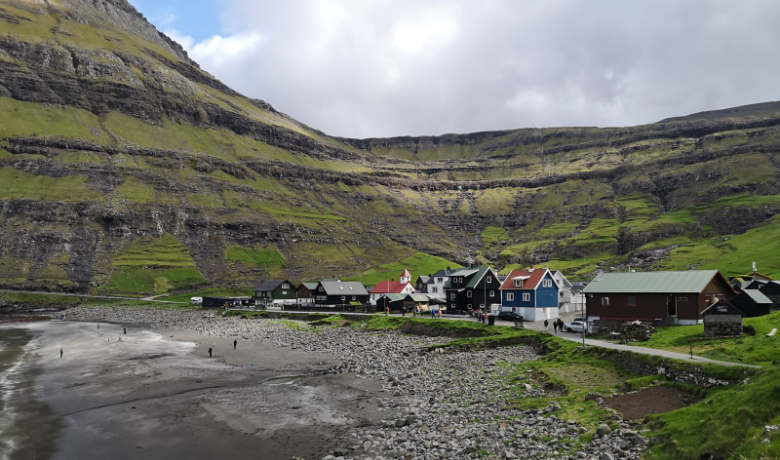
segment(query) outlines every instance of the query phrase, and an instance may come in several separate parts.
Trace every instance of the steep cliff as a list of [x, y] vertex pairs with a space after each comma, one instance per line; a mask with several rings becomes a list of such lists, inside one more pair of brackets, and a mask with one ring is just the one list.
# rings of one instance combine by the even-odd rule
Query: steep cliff
[[671, 119], [638, 127], [532, 129], [437, 136], [358, 140], [330, 137], [279, 112], [265, 102], [245, 98], [200, 69], [177, 44], [159, 32], [124, 0], [0, 0], [0, 287], [141, 293], [216, 284], [244, 285], [264, 276], [284, 276], [300, 279], [336, 274], [360, 276], [367, 269], [403, 259], [421, 269], [454, 262], [489, 261], [503, 266], [546, 262], [581, 278], [599, 268], [624, 265], [679, 268], [712, 266], [730, 272], [746, 271], [754, 259], [764, 271], [780, 273], [779, 195], [780, 103], [770, 103]]

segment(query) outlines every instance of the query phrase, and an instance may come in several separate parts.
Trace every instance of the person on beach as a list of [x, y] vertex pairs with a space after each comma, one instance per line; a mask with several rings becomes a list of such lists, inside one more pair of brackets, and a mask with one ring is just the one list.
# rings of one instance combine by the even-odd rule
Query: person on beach
[[60, 358], [62, 359], [64, 352], [63, 348], [60, 348]]
[[208, 352], [210, 358], [212, 358], [212, 349], [213, 348], [209, 347]]
[[237, 340], [234, 340], [233, 344], [234, 348], [235, 351], [237, 347]]
[[123, 327], [123, 332], [125, 336], [127, 333], [126, 327]]

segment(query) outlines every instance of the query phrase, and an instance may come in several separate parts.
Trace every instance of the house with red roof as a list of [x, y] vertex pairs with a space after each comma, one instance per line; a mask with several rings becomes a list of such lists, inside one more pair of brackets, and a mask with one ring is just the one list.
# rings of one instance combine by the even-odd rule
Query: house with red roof
[[388, 280], [379, 282], [370, 292], [370, 302], [372, 305], [376, 305], [378, 299], [387, 294], [399, 294], [406, 295], [416, 292], [415, 288], [411, 282], [412, 278], [408, 270], [404, 269], [398, 280]]
[[501, 297], [502, 311], [508, 311], [519, 313], [527, 321], [538, 321], [554, 319], [558, 317], [559, 308], [559, 292], [560, 288], [552, 272], [547, 268], [536, 268], [532, 266], [526, 269], [516, 269], [511, 271], [501, 286]]

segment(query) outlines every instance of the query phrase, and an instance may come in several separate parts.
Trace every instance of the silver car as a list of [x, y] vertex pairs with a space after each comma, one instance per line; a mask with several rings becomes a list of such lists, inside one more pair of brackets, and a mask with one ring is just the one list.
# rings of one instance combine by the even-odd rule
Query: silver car
[[569, 332], [576, 332], [581, 333], [586, 330], [586, 326], [584, 321], [580, 319], [575, 319], [570, 322], [564, 324], [565, 330]]

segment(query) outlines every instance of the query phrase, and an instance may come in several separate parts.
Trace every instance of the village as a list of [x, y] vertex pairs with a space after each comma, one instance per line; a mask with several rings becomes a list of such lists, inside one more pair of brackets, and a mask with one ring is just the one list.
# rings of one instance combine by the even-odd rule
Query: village
[[521, 327], [524, 322], [551, 324], [569, 332], [588, 333], [614, 333], [624, 330], [626, 324], [651, 324], [655, 326], [704, 324], [707, 336], [733, 336], [742, 334], [742, 318], [766, 315], [780, 306], [780, 282], [756, 271], [729, 280], [717, 270], [704, 270], [600, 273], [590, 283], [570, 282], [562, 271], [533, 266], [513, 270], [504, 275], [488, 266], [442, 270], [415, 278], [405, 268], [398, 278], [380, 281], [369, 290], [363, 283], [332, 278], [297, 284], [289, 280], [265, 280], [256, 285], [253, 297], [192, 297], [191, 302], [207, 308], [256, 308], [269, 310], [401, 314], [474, 318], [492, 325], [496, 320], [511, 321]]

